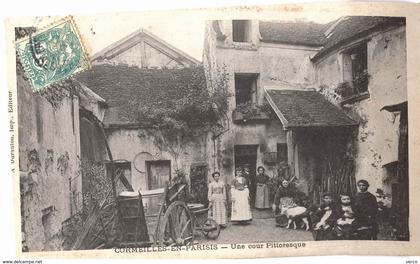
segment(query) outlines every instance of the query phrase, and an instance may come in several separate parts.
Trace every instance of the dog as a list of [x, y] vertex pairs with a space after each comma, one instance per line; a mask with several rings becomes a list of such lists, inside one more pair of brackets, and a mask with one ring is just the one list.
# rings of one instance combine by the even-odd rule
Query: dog
[[288, 224], [286, 228], [290, 228], [293, 223], [294, 229], [297, 229], [296, 220], [301, 219], [303, 223], [301, 228], [305, 227], [305, 231], [309, 231], [310, 227], [307, 215], [308, 211], [306, 207], [300, 206], [296, 206], [292, 207], [282, 207], [281, 209], [281, 213], [282, 215], [286, 215], [288, 219]]

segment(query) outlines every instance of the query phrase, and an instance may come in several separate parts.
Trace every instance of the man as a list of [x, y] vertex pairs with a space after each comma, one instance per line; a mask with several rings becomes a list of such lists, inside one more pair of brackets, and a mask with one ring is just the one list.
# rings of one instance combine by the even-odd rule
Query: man
[[368, 193], [369, 183], [365, 180], [360, 180], [356, 183], [359, 190], [355, 197], [354, 202], [354, 206], [356, 217], [357, 217], [359, 226], [363, 227], [372, 226], [372, 235], [367, 239], [377, 240], [378, 227], [377, 220], [378, 206], [377, 201], [375, 196], [369, 192]]

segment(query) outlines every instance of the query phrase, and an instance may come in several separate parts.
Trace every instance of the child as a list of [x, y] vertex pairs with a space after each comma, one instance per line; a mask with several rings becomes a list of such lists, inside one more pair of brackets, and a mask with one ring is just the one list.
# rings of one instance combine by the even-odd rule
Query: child
[[323, 201], [321, 205], [315, 213], [315, 218], [319, 221], [314, 224], [315, 240], [329, 240], [333, 239], [332, 229], [336, 221], [335, 216], [335, 208], [334, 208], [332, 195], [329, 193], [324, 193], [322, 197]]
[[215, 171], [212, 175], [214, 181], [209, 184], [208, 196], [210, 211], [211, 209], [212, 219], [216, 221], [221, 227], [225, 227], [227, 222], [226, 217], [226, 195], [224, 183], [220, 179], [220, 173]]
[[355, 220], [354, 211], [350, 195], [346, 194], [340, 194], [340, 203], [336, 210], [337, 214], [337, 218], [335, 228], [335, 233], [338, 239], [352, 239], [354, 233], [357, 229], [356, 218]]

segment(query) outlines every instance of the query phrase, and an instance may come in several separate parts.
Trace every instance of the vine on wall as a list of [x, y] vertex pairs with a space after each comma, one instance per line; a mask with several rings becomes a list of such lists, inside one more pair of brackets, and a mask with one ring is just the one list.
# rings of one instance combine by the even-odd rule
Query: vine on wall
[[173, 74], [167, 75], [159, 81], [167, 83], [165, 85], [172, 93], [184, 95], [173, 98], [158, 98], [146, 101], [141, 98], [132, 99], [130, 105], [137, 114], [137, 122], [147, 125], [149, 133], [153, 138], [155, 145], [161, 149], [169, 152], [176, 160], [185, 147], [193, 138], [204, 137], [210, 132], [216, 133], [224, 129], [223, 120], [225, 119], [228, 108], [228, 99], [230, 95], [228, 91], [228, 74], [224, 66], [216, 71], [217, 78], [210, 78], [206, 81], [206, 76], [204, 68], [200, 66], [186, 70], [167, 70], [170, 71], [178, 71]]

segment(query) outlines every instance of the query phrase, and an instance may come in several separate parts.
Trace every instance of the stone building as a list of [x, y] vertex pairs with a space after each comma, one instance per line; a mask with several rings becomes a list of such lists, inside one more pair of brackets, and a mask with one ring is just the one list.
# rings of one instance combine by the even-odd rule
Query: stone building
[[[106, 138], [117, 168], [122, 170], [135, 191], [160, 189], [180, 171], [189, 174], [191, 183], [199, 186], [208, 184], [208, 172], [219, 170], [225, 182], [230, 183], [237, 168], [250, 168], [251, 199], [255, 191], [254, 177], [257, 166], [264, 166], [269, 177], [277, 176], [283, 164], [287, 164], [298, 188], [316, 202], [323, 191], [355, 191], [355, 181], [361, 179], [369, 180], [373, 193], [378, 188], [392, 195], [402, 220], [401, 239], [407, 238], [408, 201], [406, 51], [405, 19], [384, 17], [344, 17], [326, 24], [307, 22], [282, 22], [247, 20], [209, 21], [206, 25], [203, 56], [203, 64], [149, 32], [141, 29], [106, 48], [93, 56], [91, 69], [43, 94], [34, 94], [21, 71], [17, 75], [22, 232], [25, 250], [54, 250], [63, 248], [62, 228], [72, 216], [83, 209], [83, 195], [89, 192], [91, 180], [80, 171], [80, 162], [109, 164], [109, 154], [105, 150], [104, 139], [96, 127], [103, 123]], [[228, 100], [228, 112], [221, 122], [223, 129], [216, 133], [207, 133], [172, 142], [167, 139], [168, 135], [154, 128], [146, 117], [139, 115], [138, 108], [151, 103], [161, 109], [176, 107], [172, 102], [190, 97], [192, 85], [203, 87], [212, 92], [214, 82], [225, 76], [230, 96]], [[202, 198], [206, 201], [206, 192], [200, 189]], [[147, 210], [149, 201], [144, 201]]]
[[[406, 81], [405, 18], [378, 17], [344, 17], [326, 24], [303, 22], [240, 20], [208, 21], [206, 27], [203, 63], [209, 70], [209, 78], [217, 78], [217, 69], [223, 67], [228, 68], [230, 92], [234, 95], [230, 99], [229, 131], [217, 138], [216, 168], [222, 171], [228, 182], [233, 178], [235, 167], [246, 165], [254, 169], [260, 165], [266, 166], [269, 176], [277, 175], [278, 165], [287, 161], [298, 188], [312, 197], [315, 202], [322, 191], [329, 190], [337, 193], [341, 191], [355, 191], [355, 181], [361, 179], [369, 180], [373, 193], [378, 188], [391, 192], [391, 182], [395, 175], [398, 147], [398, 114], [390, 114], [380, 110], [385, 106], [407, 101]], [[275, 112], [275, 118], [266, 117], [271, 110]], [[265, 112], [267, 103], [271, 109]]]
[[[104, 121], [107, 138], [117, 168], [125, 170], [125, 175], [132, 185], [134, 190], [151, 190], [160, 189], [182, 170], [189, 176], [194, 169], [199, 169], [203, 175], [205, 183], [207, 183], [208, 157], [207, 149], [208, 133], [194, 137], [170, 139], [170, 135], [164, 133], [155, 128], [156, 124], [148, 122], [146, 117], [139, 115], [139, 107], [153, 104], [153, 108], [162, 110], [177, 107], [175, 102], [183, 98], [188, 98], [188, 93], [199, 86], [206, 90], [206, 80], [203, 67], [200, 62], [144, 29], [140, 29], [106, 48], [94, 55], [92, 59], [93, 68], [81, 74], [76, 78], [105, 99], [108, 106], [105, 113]], [[148, 207], [147, 200], [144, 205]]]
[[398, 156], [399, 115], [393, 115], [380, 110], [384, 107], [402, 103], [407, 101], [406, 37], [405, 18], [364, 17], [346, 17], [340, 19], [332, 25], [326, 33], [328, 41], [323, 47], [312, 59], [316, 74], [316, 86], [333, 102], [341, 106], [352, 116], [359, 119], [360, 124], [355, 143], [356, 179], [369, 179], [373, 192], [378, 188], [384, 189], [385, 193], [390, 193], [397, 166]]
[[143, 68], [184, 68], [198, 65], [201, 63], [191, 56], [175, 47], [147, 30], [140, 28], [140, 29], [118, 41], [108, 46], [92, 56], [91, 61], [95, 64], [104, 63], [133, 65]]

